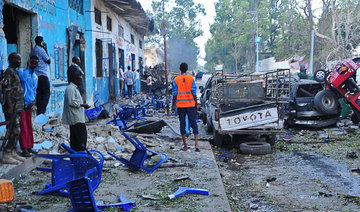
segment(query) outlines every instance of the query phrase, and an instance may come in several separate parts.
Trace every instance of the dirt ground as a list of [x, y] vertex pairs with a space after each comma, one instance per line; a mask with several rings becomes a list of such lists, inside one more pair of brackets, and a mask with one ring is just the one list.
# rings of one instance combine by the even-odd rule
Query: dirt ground
[[[206, 133], [203, 125], [199, 123], [201, 153], [196, 153], [193, 148], [187, 152], [180, 151], [181, 139], [166, 126], [159, 134], [150, 136], [142, 135], [137, 136], [150, 148], [168, 155], [168, 161], [152, 174], [144, 172], [132, 172], [115, 160], [105, 160], [102, 180], [99, 188], [94, 192], [95, 200], [102, 200], [106, 203], [117, 202], [118, 193], [124, 193], [127, 198], [136, 202], [137, 206], [131, 211], [360, 211], [360, 160], [360, 130], [352, 126], [348, 120], [341, 122], [338, 127], [324, 130], [307, 130], [293, 129], [280, 136], [270, 155], [244, 155], [239, 153], [237, 146], [233, 149], [227, 149], [216, 147], [211, 147], [207, 140], [211, 136]], [[44, 184], [49, 183], [50, 174], [33, 170], [29, 173], [13, 180], [16, 190], [16, 199], [9, 205], [0, 205], [0, 211], [11, 211], [15, 208], [21, 207], [39, 211], [66, 211], [71, 208], [70, 199], [61, 197], [36, 195], [35, 192], [43, 189]], [[105, 128], [100, 124], [93, 123], [87, 127], [96, 134], [91, 138], [94, 143], [90, 146], [106, 152], [100, 144], [96, 143], [97, 137], [110, 134], [119, 144], [124, 145], [124, 156], [128, 156], [132, 149], [120, 139], [121, 135]], [[193, 195], [186, 195], [171, 201], [167, 198], [168, 194], [175, 192], [178, 186], [206, 188], [210, 191], [210, 196]], [[158, 113], [153, 119], [164, 119], [177, 129], [178, 125], [176, 117], [168, 117]], [[230, 152], [225, 158], [218, 156]], [[173, 180], [183, 177], [187, 179], [179, 181]], [[189, 140], [189, 145], [193, 147], [193, 140]], [[258, 139], [255, 137], [244, 140]]]
[[360, 179], [359, 171], [360, 163], [359, 159], [360, 153], [360, 132], [358, 128], [343, 127], [340, 123], [340, 127], [318, 131], [304, 130], [291, 130], [281, 136], [269, 155], [239, 155], [237, 149], [229, 150], [218, 148], [214, 148], [214, 155], [220, 155], [232, 151], [227, 157], [216, 157], [232, 211], [360, 211]]

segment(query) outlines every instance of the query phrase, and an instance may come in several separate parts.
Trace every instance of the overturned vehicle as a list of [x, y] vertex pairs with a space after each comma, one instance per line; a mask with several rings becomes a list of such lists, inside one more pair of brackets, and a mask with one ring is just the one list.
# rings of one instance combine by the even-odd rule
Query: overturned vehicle
[[231, 76], [218, 72], [211, 77], [204, 86], [200, 88], [202, 94], [200, 99], [201, 105], [201, 118], [206, 127], [209, 132], [213, 131], [213, 144], [220, 146], [234, 143], [234, 135], [260, 135], [265, 137], [266, 141], [272, 145], [275, 143], [277, 134], [283, 131], [283, 117], [281, 108], [281, 104], [287, 102], [290, 92], [289, 80], [290, 70], [279, 70], [260, 75], [238, 76]]
[[315, 97], [318, 93], [322, 91], [324, 84], [313, 80], [305, 79], [301, 79], [292, 83], [292, 87], [290, 95], [289, 103], [284, 104], [286, 111], [284, 127], [286, 128], [299, 126], [303, 127], [316, 128], [321, 128], [328, 127], [334, 125], [339, 121], [340, 115], [340, 106], [336, 99], [330, 100], [331, 99], [326, 100], [326, 104], [333, 105], [335, 109], [331, 113], [327, 112], [323, 112], [319, 106], [323, 100]]

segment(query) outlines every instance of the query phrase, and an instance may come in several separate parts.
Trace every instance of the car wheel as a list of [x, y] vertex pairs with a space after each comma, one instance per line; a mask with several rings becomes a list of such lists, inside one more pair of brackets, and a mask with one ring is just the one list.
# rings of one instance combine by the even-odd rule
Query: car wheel
[[314, 103], [316, 108], [320, 113], [327, 114], [336, 114], [339, 112], [338, 109], [339, 105], [336, 95], [332, 91], [328, 90], [322, 90], [315, 95], [314, 99]]
[[320, 82], [320, 83], [325, 81], [327, 76], [327, 74], [326, 70], [322, 69], [319, 69], [315, 71], [313, 77], [314, 75], [314, 79], [318, 82]]
[[270, 144], [265, 142], [260, 142], [256, 141], [254, 142], [249, 142], [241, 143], [240, 145], [240, 149], [241, 153], [246, 154], [251, 154], [260, 155], [267, 154], [271, 153], [271, 148]]
[[222, 146], [223, 142], [223, 135], [219, 134], [217, 130], [213, 129], [213, 144], [217, 146]]
[[275, 135], [267, 135], [266, 138], [266, 142], [270, 144], [271, 146], [275, 145], [275, 144], [277, 140], [277, 136]]

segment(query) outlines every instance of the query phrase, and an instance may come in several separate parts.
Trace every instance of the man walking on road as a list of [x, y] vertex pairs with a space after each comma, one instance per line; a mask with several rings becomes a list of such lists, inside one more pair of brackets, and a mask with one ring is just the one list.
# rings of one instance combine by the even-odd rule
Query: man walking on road
[[43, 37], [39, 36], [38, 35], [35, 39], [36, 46], [33, 49], [30, 54], [30, 57], [34, 55], [38, 57], [39, 59], [38, 67], [35, 70], [35, 72], [38, 77], [38, 83], [36, 99], [37, 113], [37, 115], [46, 113], [46, 107], [47, 107], [50, 96], [50, 84], [49, 80], [50, 74], [50, 69], [49, 65], [51, 61], [47, 51], [47, 46], [43, 39]]
[[175, 101], [179, 117], [180, 123], [180, 130], [184, 146], [181, 150], [187, 151], [188, 147], [186, 141], [186, 132], [185, 128], [186, 122], [186, 114], [189, 118], [190, 126], [192, 127], [195, 138], [195, 151], [200, 152], [198, 144], [198, 127], [196, 121], [196, 110], [198, 109], [196, 93], [196, 86], [195, 81], [193, 76], [185, 73], [188, 69], [188, 65], [185, 63], [181, 63], [180, 66], [181, 75], [175, 78], [173, 82], [173, 98], [172, 109], [174, 112], [175, 106]]
[[134, 83], [134, 74], [130, 67], [131, 66], [128, 66], [128, 70], [124, 73], [125, 82], [127, 87], [127, 93], [129, 98], [132, 98], [133, 87]]

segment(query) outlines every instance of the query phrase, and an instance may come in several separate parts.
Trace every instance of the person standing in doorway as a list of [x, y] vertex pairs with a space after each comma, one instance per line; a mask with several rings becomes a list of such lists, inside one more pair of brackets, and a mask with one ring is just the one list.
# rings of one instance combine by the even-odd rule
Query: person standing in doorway
[[39, 59], [38, 67], [35, 70], [36, 75], [37, 73], [38, 79], [38, 85], [36, 94], [36, 99], [37, 115], [46, 113], [46, 107], [47, 107], [50, 96], [50, 83], [49, 79], [50, 75], [50, 68], [49, 66], [51, 62], [50, 58], [47, 51], [47, 46], [43, 39], [43, 37], [39, 36], [35, 37], [35, 42], [36, 46], [31, 50], [30, 57], [34, 55], [38, 57]]
[[38, 78], [34, 71], [38, 65], [39, 60], [37, 56], [33, 55], [28, 62], [27, 68], [19, 71], [20, 79], [24, 94], [25, 111], [21, 112], [20, 119], [20, 136], [19, 140], [22, 151], [21, 156], [26, 157], [30, 157], [32, 153], [36, 153], [32, 150], [34, 142], [32, 123], [32, 107], [35, 103], [36, 93]]
[[186, 74], [189, 66], [185, 63], [181, 63], [180, 66], [181, 75], [176, 77], [173, 82], [173, 93], [172, 110], [175, 111], [175, 102], [177, 109], [178, 113], [180, 122], [180, 130], [183, 142], [183, 146], [182, 150], [186, 151], [188, 150], [188, 146], [186, 142], [186, 132], [185, 128], [186, 122], [186, 116], [188, 116], [191, 128], [192, 127], [195, 139], [195, 151], [200, 152], [198, 144], [198, 127], [196, 121], [196, 110], [198, 109], [196, 93], [196, 86], [195, 81], [193, 76]]
[[8, 81], [7, 82], [7, 86], [3, 89], [4, 99], [4, 103], [2, 106], [3, 112], [7, 123], [5, 136], [4, 140], [8, 140], [4, 148], [3, 156], [2, 161], [3, 164], [17, 164], [24, 161], [25, 159], [17, 154], [16, 149], [17, 141], [19, 140], [20, 130], [20, 115], [24, 110], [24, 96], [19, 75], [18, 69], [21, 64], [21, 55], [17, 53], [11, 53], [8, 58], [9, 62], [9, 66], [6, 70], [4, 80]]
[[131, 66], [128, 66], [128, 70], [124, 73], [124, 77], [127, 88], [127, 93], [129, 98], [132, 98], [132, 93], [134, 82], [134, 76], [133, 72], [130, 67]]
[[122, 94], [124, 86], [124, 72], [121, 65], [119, 65], [119, 71], [118, 69], [119, 79], [119, 84], [120, 92], [120, 96], [122, 96]]
[[82, 151], [86, 150], [87, 138], [87, 133], [85, 121], [85, 113], [84, 109], [90, 108], [90, 106], [84, 103], [78, 87], [82, 84], [82, 76], [80, 72], [74, 72], [69, 76], [70, 82], [65, 91], [64, 100], [64, 104], [62, 118], [62, 123], [69, 125], [70, 131], [70, 146], [73, 150], [78, 151]]

